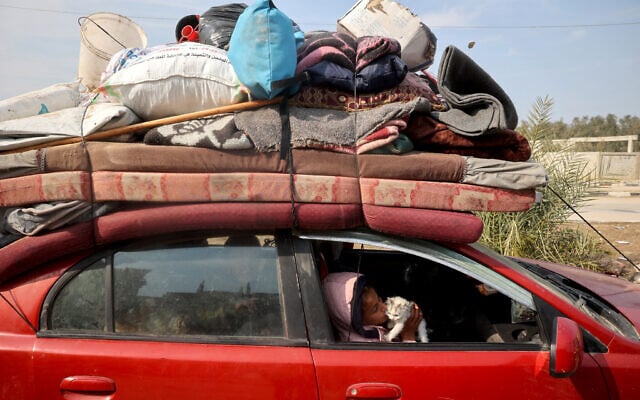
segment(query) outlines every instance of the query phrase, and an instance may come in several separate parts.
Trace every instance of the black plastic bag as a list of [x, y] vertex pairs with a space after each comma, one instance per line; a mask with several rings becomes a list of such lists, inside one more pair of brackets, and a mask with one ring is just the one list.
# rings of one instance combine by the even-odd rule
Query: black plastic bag
[[246, 8], [248, 4], [240, 3], [232, 3], [224, 5], [212, 7], [200, 16], [199, 27], [199, 42], [205, 44], [211, 45], [228, 51], [230, 38], [239, 16]]

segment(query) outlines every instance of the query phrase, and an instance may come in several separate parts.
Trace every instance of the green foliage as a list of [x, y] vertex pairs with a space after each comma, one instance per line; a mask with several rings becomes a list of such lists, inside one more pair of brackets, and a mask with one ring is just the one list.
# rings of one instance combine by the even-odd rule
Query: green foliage
[[592, 182], [585, 161], [573, 157], [571, 151], [553, 144], [553, 128], [557, 126], [549, 120], [554, 101], [546, 96], [543, 100], [539, 97], [529, 114], [527, 122], [520, 128], [520, 132], [528, 139], [532, 146], [532, 157], [544, 166], [550, 179], [547, 187], [540, 189], [542, 196], [541, 202], [528, 211], [511, 213], [490, 212], [480, 213], [485, 226], [481, 241], [505, 255], [539, 259], [596, 269], [596, 263], [605, 253], [596, 238], [584, 232], [568, 228], [566, 224], [568, 218], [583, 201]]

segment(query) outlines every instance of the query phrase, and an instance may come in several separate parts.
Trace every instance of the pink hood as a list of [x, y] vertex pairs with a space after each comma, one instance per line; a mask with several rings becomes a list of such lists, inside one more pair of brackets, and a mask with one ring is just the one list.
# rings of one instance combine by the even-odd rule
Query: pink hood
[[363, 327], [367, 332], [376, 331], [375, 338], [368, 338], [358, 333], [356, 328], [351, 324], [352, 304], [356, 283], [360, 277], [364, 278], [363, 275], [350, 272], [341, 272], [328, 274], [323, 281], [323, 289], [325, 301], [328, 308], [331, 320], [338, 333], [340, 341], [380, 341], [382, 336], [386, 330], [381, 327]]

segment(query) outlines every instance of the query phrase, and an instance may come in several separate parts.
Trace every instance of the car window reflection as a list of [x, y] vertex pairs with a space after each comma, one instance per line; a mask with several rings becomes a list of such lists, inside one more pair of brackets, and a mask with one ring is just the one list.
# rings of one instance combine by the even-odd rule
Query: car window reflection
[[[256, 336], [282, 337], [284, 333], [277, 253], [272, 238], [250, 239], [244, 237], [215, 237], [202, 241], [115, 252], [112, 257], [112, 276], [113, 294], [113, 329], [115, 333], [158, 336], [171, 335]], [[65, 286], [54, 303], [51, 329], [105, 330], [105, 261], [99, 265], [92, 266], [83, 271]]]

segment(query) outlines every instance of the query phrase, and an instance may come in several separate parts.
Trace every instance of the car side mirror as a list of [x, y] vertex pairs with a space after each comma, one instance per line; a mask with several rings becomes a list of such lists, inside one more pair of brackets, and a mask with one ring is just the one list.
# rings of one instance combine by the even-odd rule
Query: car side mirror
[[554, 321], [553, 325], [551, 343], [550, 370], [550, 374], [554, 377], [562, 378], [571, 376], [578, 368], [582, 361], [584, 345], [582, 333], [576, 322], [567, 318], [561, 317], [557, 317]]

